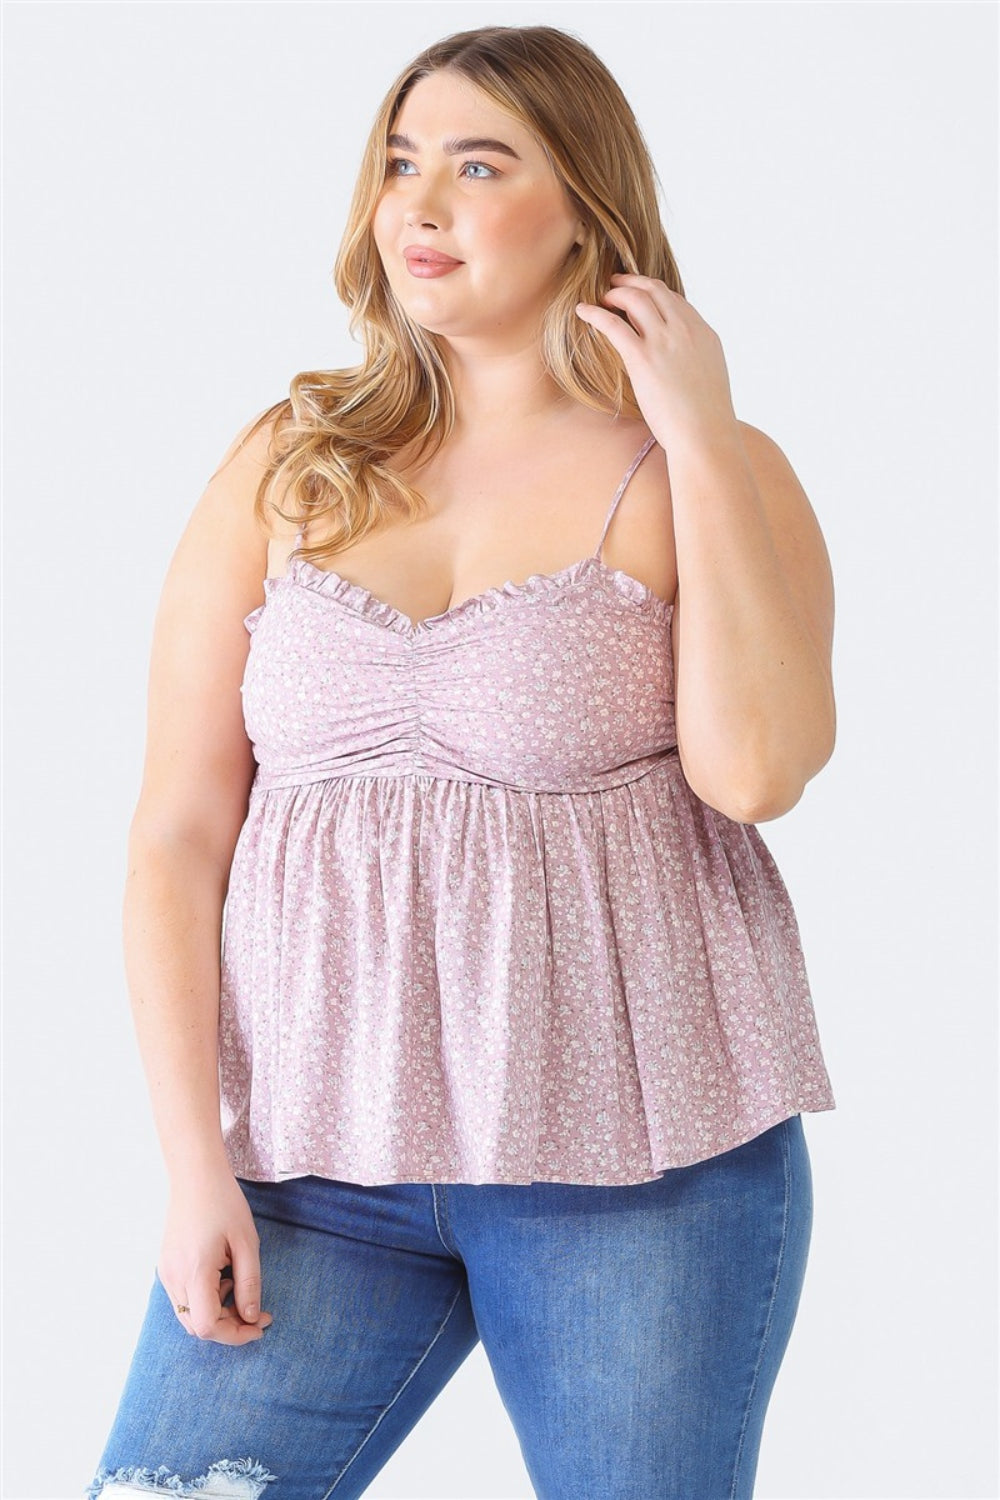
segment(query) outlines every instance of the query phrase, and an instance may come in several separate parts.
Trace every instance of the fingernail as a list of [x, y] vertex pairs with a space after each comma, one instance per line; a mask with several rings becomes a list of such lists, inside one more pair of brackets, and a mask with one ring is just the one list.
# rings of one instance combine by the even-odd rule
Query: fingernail
[[256, 1304], [248, 1304], [246, 1311], [246, 1317], [251, 1320], [256, 1318], [258, 1312], [258, 1308]]

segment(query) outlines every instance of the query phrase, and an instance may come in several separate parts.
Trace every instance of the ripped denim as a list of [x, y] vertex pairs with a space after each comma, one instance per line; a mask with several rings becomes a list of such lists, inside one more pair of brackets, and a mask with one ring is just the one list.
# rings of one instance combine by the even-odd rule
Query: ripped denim
[[112, 1472], [103, 1469], [87, 1493], [106, 1496], [139, 1495], [148, 1500], [149, 1492], [158, 1490], [173, 1494], [193, 1493], [208, 1497], [225, 1497], [229, 1500], [258, 1500], [266, 1484], [278, 1478], [254, 1460], [248, 1458], [241, 1460], [222, 1460], [210, 1465], [206, 1473], [186, 1483], [163, 1464], [155, 1471], [135, 1466], [122, 1467]]
[[162, 1495], [278, 1500], [356, 1500], [367, 1487], [480, 1340], [539, 1500], [745, 1500], [752, 1497], [765, 1413], [796, 1315], [812, 1231], [812, 1176], [801, 1116], [796, 1114], [733, 1150], [635, 1185], [418, 1183], [368, 1186], [310, 1176], [270, 1183], [241, 1180], [259, 1235], [264, 1307], [275, 1319], [260, 1339], [238, 1347], [197, 1339], [181, 1325], [157, 1273], [117, 1413], [87, 1500]]

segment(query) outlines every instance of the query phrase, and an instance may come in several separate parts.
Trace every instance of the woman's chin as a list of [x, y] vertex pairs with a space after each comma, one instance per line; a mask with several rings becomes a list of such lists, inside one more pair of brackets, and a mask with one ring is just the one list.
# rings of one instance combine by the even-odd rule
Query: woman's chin
[[448, 316], [438, 309], [432, 311], [425, 306], [401, 303], [410, 320], [424, 331], [431, 334], [456, 336], [483, 332], [481, 317], [477, 317], [474, 323], [457, 311]]

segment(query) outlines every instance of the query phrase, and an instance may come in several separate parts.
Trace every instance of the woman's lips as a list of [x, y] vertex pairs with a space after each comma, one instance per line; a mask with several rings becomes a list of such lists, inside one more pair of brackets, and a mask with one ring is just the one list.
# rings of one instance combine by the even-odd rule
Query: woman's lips
[[407, 267], [411, 274], [419, 278], [427, 278], [441, 276], [458, 269], [465, 263], [461, 261], [438, 261], [424, 260], [411, 256], [406, 258]]

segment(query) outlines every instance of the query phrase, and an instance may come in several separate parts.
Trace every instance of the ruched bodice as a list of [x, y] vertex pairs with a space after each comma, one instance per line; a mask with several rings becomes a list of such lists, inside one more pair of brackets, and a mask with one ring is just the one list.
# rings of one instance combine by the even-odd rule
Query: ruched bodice
[[685, 779], [676, 748], [670, 603], [599, 557], [611, 520], [651, 437], [633, 460], [612, 502], [596, 552], [565, 569], [489, 589], [418, 623], [358, 585], [293, 553], [284, 576], [265, 579], [265, 602], [245, 618], [251, 641], [242, 687], [245, 723], [258, 765], [233, 861], [224, 922], [219, 1062], [227, 1149], [238, 1176], [273, 1180], [310, 1173], [365, 1183], [398, 1181], [631, 1182], [730, 1148], [796, 1111], [835, 1108], [819, 1044], [798, 933], [788, 893], [757, 828], [732, 821], [697, 798]]
[[351, 773], [447, 775], [527, 791], [600, 791], [639, 777], [675, 746], [670, 625], [672, 608], [636, 580], [590, 556], [561, 572], [495, 588], [417, 626], [355, 584], [293, 555], [287, 577], [268, 579], [268, 600], [246, 622], [258, 633], [243, 686], [246, 723], [260, 762], [259, 786], [284, 786]]

